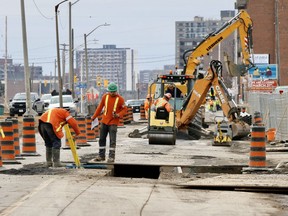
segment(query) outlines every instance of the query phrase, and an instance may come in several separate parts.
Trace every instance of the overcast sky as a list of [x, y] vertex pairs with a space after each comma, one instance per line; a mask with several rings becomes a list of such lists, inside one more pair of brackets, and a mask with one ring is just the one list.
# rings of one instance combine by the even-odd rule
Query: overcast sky
[[[84, 42], [84, 33], [88, 34], [96, 27], [102, 24], [107, 23], [112, 24], [107, 27], [100, 27], [87, 37], [89, 47], [99, 48], [106, 44], [114, 44], [119, 48], [130, 48], [138, 51], [138, 69], [162, 69], [164, 64], [174, 64], [175, 54], [175, 21], [188, 21], [193, 20], [195, 16], [201, 16], [207, 19], [220, 19], [220, 10], [234, 10], [234, 4], [235, 0], [164, 0], [148, 0], [144, 1], [130, 0], [81, 0], [72, 6], [72, 24], [75, 34], [75, 47], [80, 49]], [[27, 31], [29, 64], [41, 65], [45, 74], [54, 74], [54, 63], [57, 54], [56, 49], [55, 7], [61, 0], [25, 0], [26, 25]], [[5, 18], [7, 15], [8, 23], [8, 55], [13, 58], [14, 63], [23, 64], [23, 45], [22, 36], [20, 0], [1, 0], [0, 15], [0, 32], [1, 36], [0, 45], [0, 53], [1, 57], [5, 55]], [[59, 26], [60, 44], [68, 44], [69, 18], [68, 1], [59, 6]], [[68, 58], [66, 67], [68, 70]], [[72, 0], [72, 4], [77, 0]]]

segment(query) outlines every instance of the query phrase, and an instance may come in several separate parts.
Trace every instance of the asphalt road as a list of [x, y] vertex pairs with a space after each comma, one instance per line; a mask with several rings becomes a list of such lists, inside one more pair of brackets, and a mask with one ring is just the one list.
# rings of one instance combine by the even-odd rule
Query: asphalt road
[[[249, 141], [241, 141], [233, 142], [232, 147], [212, 146], [210, 140], [193, 141], [189, 140], [177, 140], [176, 146], [148, 145], [148, 139], [138, 138], [128, 138], [128, 134], [136, 128], [142, 128], [145, 124], [138, 123], [119, 128], [116, 155], [115, 166], [130, 165], [135, 165], [143, 166], [156, 165], [161, 167], [159, 177], [155, 179], [147, 178], [113, 177], [113, 166], [108, 165], [106, 169], [88, 169], [44, 168], [39, 169], [45, 160], [45, 150], [43, 141], [37, 133], [36, 137], [38, 157], [26, 157], [22, 160], [18, 160], [22, 164], [4, 164], [0, 171], [0, 215], [20, 215], [24, 216], [43, 215], [123, 215], [127, 216], [144, 215], [150, 216], [157, 215], [244, 215], [288, 215], [287, 203], [288, 199], [286, 192], [280, 193], [271, 193], [229, 189], [223, 187], [200, 189], [193, 189], [182, 185], [205, 181], [216, 185], [223, 184], [232, 176], [228, 173], [216, 173], [217, 167], [229, 166], [236, 167], [246, 167], [249, 161]], [[250, 174], [233, 174], [233, 178], [239, 179], [245, 186], [251, 178], [257, 177], [257, 185], [264, 186], [271, 181], [272, 186], [281, 185], [285, 188], [287, 173], [261, 173], [257, 172]], [[275, 168], [279, 162], [286, 159], [287, 152], [267, 152], [267, 163], [271, 169]], [[90, 155], [95, 155], [98, 151], [98, 142], [89, 142], [90, 146], [82, 147], [77, 150], [79, 156], [84, 158]], [[61, 160], [70, 163], [74, 161], [70, 150], [61, 150]], [[140, 116], [134, 115], [134, 120], [138, 120]], [[205, 173], [206, 168], [213, 167]], [[205, 170], [199, 171], [198, 167]]]

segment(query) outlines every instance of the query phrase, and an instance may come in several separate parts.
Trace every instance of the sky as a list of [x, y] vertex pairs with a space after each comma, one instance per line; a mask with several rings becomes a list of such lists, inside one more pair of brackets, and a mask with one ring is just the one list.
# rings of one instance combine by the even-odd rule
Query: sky
[[[235, 0], [164, 0], [148, 0], [144, 1], [126, 0], [105, 0], [101, 1], [93, 0], [72, 0], [72, 26], [74, 30], [74, 45], [75, 49], [83, 49], [84, 39], [84, 35], [89, 33], [98, 26], [107, 23], [111, 26], [101, 26], [91, 33], [87, 38], [87, 44], [88, 48], [101, 48], [107, 44], [111, 44], [115, 45], [119, 48], [130, 48], [136, 50], [138, 57], [136, 60], [138, 69], [141, 70], [163, 69], [163, 65], [175, 64], [175, 21], [193, 21], [195, 16], [200, 16], [206, 19], [220, 19], [220, 10], [234, 10], [234, 4]], [[54, 74], [55, 70], [54, 63], [57, 56], [56, 36], [55, 7], [62, 0], [25, 0], [25, 11], [29, 65], [43, 66], [43, 73], [47, 75]], [[21, 7], [21, 0], [1, 0], [0, 15], [0, 56], [5, 57], [5, 20], [7, 16], [7, 44], [8, 56], [13, 58], [14, 64], [24, 64], [22, 32]], [[58, 11], [59, 39], [60, 44], [69, 44], [69, 1], [60, 4]], [[66, 58], [68, 70], [68, 51]]]

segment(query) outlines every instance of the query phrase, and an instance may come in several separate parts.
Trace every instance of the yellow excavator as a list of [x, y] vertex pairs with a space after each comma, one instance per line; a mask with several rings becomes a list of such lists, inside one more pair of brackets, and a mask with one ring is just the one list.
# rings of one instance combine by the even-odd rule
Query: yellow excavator
[[[173, 84], [178, 88], [182, 87], [185, 98], [170, 100], [169, 103], [175, 108], [173, 112], [169, 114], [169, 118], [163, 119], [156, 118], [157, 110], [150, 109], [148, 123], [148, 134], [149, 144], [165, 144], [174, 145], [177, 134], [181, 131], [189, 135], [194, 139], [200, 139], [202, 135], [209, 135], [201, 126], [200, 120], [201, 116], [200, 108], [211, 86], [214, 86], [217, 95], [221, 102], [222, 108], [225, 115], [229, 120], [229, 122], [234, 122], [232, 129], [232, 138], [238, 138], [248, 135], [247, 124], [238, 122], [237, 117], [237, 107], [230, 96], [222, 80], [219, 75], [222, 71], [222, 64], [218, 61], [212, 61], [209, 70], [204, 73], [200, 73], [197, 69], [201, 62], [200, 58], [209, 54], [211, 50], [237, 30], [238, 32], [241, 45], [242, 59], [242, 63], [249, 68], [255, 65], [250, 61], [250, 55], [253, 54], [252, 39], [252, 20], [246, 11], [242, 10], [237, 15], [227, 22], [219, 29], [206, 36], [194, 49], [188, 50], [182, 55], [185, 63], [184, 68], [179, 74], [179, 70], [172, 74], [158, 76], [154, 84], [151, 85], [149, 93], [154, 95], [155, 99], [163, 96], [168, 84]], [[236, 67], [230, 62], [229, 69], [235, 70]], [[231, 71], [228, 74], [239, 74], [239, 72]]]

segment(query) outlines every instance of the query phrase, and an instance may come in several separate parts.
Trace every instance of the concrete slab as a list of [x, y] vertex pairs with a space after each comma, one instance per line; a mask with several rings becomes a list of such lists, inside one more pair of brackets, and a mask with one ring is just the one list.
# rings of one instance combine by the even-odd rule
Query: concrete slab
[[272, 174], [274, 175], [265, 174], [253, 173], [255, 174], [229, 175], [222, 175], [211, 178], [208, 178], [194, 181], [190, 181], [179, 185], [183, 186], [196, 189], [217, 189], [224, 190], [222, 189], [241, 190], [239, 189], [246, 190], [251, 190], [249, 191], [255, 190], [272, 191], [277, 192], [288, 193], [288, 176], [286, 175]]

